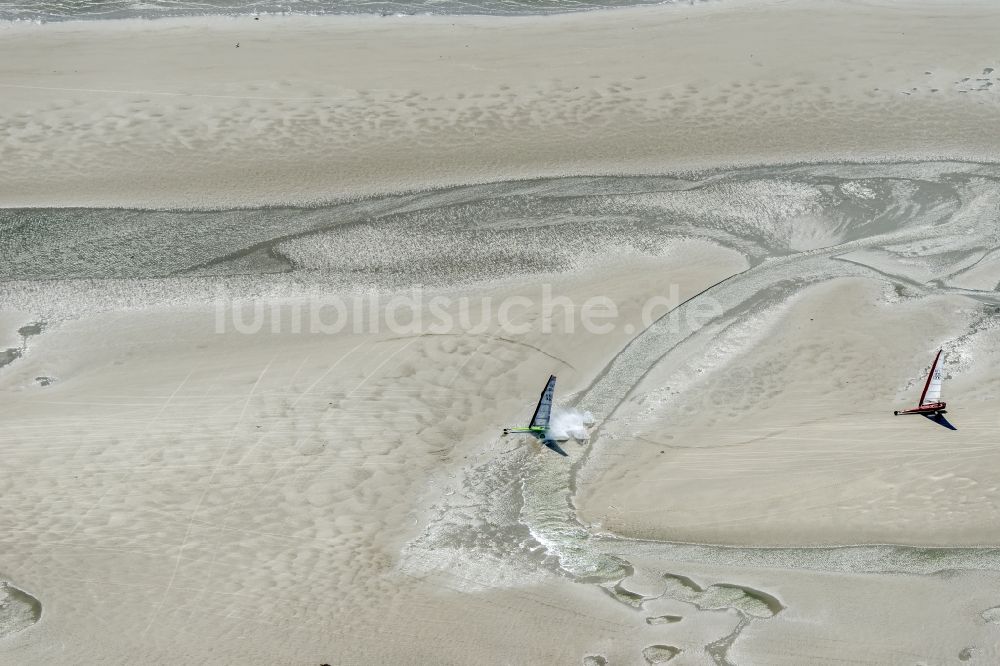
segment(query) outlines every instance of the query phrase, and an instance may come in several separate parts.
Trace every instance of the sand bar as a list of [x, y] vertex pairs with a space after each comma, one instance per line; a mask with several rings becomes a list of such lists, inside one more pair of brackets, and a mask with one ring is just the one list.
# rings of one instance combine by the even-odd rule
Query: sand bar
[[730, 4], [652, 7], [541, 17], [252, 17], [3, 25], [0, 30], [0, 206], [87, 205], [211, 207], [318, 202], [352, 195], [458, 183], [568, 174], [651, 172], [758, 162], [946, 157], [993, 160], [1000, 140], [988, 130], [1000, 90], [987, 68], [999, 68], [994, 39], [1000, 8], [991, 5], [743, 2]]

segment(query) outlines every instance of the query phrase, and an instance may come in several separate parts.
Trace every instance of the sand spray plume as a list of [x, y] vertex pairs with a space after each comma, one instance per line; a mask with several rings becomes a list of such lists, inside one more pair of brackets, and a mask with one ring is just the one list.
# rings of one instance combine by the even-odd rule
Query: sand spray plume
[[582, 411], [572, 408], [564, 408], [554, 407], [548, 429], [546, 433], [547, 437], [558, 440], [574, 439], [582, 441], [589, 438], [588, 428], [594, 424], [594, 418], [590, 411]]

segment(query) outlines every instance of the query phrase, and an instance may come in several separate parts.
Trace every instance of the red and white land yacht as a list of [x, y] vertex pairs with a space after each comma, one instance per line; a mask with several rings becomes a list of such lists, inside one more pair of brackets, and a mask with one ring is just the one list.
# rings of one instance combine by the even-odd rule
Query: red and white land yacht
[[942, 376], [940, 365], [941, 350], [939, 350], [930, 369], [917, 407], [909, 409], [893, 411], [895, 415], [904, 415], [917, 414], [934, 417], [945, 412], [946, 403], [941, 400]]

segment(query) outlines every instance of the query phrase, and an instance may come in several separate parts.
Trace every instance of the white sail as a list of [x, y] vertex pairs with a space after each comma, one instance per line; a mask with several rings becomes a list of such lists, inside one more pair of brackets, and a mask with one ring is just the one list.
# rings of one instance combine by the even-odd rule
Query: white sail
[[939, 351], [932, 364], [920, 403], [922, 405], [941, 402], [942, 384], [942, 371], [940, 364], [941, 351]]
[[549, 423], [556, 380], [556, 378], [553, 374], [549, 379], [545, 388], [542, 392], [534, 413], [530, 423], [530, 427], [547, 427]]

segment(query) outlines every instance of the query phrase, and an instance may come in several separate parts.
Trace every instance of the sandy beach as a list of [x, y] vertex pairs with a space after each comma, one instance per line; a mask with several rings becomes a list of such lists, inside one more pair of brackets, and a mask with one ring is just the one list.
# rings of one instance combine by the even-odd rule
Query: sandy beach
[[248, 17], [5, 25], [0, 30], [2, 153], [0, 157], [0, 206], [244, 207], [280, 203], [318, 203], [348, 196], [467, 183], [578, 174], [655, 173], [746, 164], [832, 160], [995, 159], [998, 138], [988, 129], [995, 113], [997, 87], [986, 69], [998, 67], [992, 30], [1000, 9], [987, 3], [897, 6], [890, 3], [737, 2], [619, 10], [536, 17]]
[[[1000, 318], [1000, 141], [992, 131], [1000, 98], [995, 32], [1000, 7], [987, 3], [789, 1], [646, 7], [539, 16], [251, 16], [0, 24], [0, 537], [0, 663], [537, 664], [992, 664], [1000, 660], [1000, 379], [995, 375]], [[548, 375], [558, 376], [553, 416], [567, 457], [502, 428], [527, 425]], [[891, 413], [914, 405], [936, 351], [942, 350], [948, 424]]]

